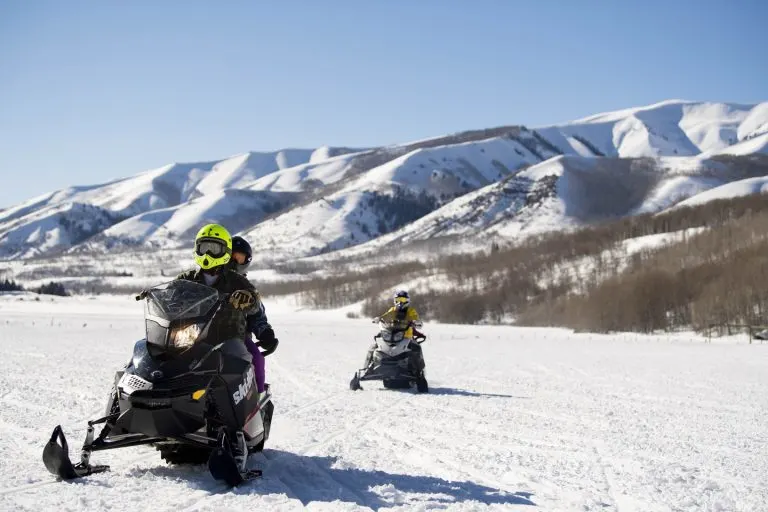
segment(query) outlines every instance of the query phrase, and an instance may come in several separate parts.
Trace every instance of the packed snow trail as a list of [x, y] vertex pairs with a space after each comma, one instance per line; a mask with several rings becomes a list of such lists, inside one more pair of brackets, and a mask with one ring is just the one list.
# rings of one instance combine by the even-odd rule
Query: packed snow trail
[[768, 346], [729, 342], [708, 344], [696, 336], [588, 335], [553, 329], [435, 325], [424, 326], [429, 338], [424, 347], [431, 390], [429, 395], [384, 390], [378, 382], [363, 382], [364, 391], [347, 391], [348, 381], [362, 360], [375, 329], [367, 320], [349, 320], [340, 312], [293, 311], [286, 306], [270, 305], [270, 318], [281, 341], [278, 351], [267, 359], [267, 375], [274, 388], [275, 418], [265, 453], [251, 457], [250, 466], [264, 470], [263, 479], [229, 490], [212, 480], [204, 466], [168, 466], [153, 448], [141, 447], [94, 453], [91, 461], [111, 465], [111, 471], [69, 483], [55, 481], [41, 463], [42, 448], [55, 424], [62, 423], [75, 458], [84, 436], [86, 419], [100, 416], [114, 371], [129, 359], [133, 342], [142, 336], [141, 306], [127, 298], [20, 300], [0, 295], [0, 510], [317, 510], [570, 510], [631, 511], [701, 510], [768, 511], [765, 477], [768, 472]]

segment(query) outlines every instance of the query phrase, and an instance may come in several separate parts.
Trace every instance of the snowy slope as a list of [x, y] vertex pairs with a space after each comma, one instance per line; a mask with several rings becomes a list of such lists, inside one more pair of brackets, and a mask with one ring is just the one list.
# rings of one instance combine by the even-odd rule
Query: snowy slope
[[[658, 211], [675, 202], [671, 198], [681, 194], [674, 186], [678, 179], [692, 180], [694, 178], [678, 178], [674, 172], [694, 172], [701, 167], [698, 162], [678, 161], [679, 168], [660, 170], [645, 159], [616, 159], [575, 156], [561, 156], [530, 167], [507, 179], [492, 184], [465, 195], [396, 231], [353, 249], [343, 251], [337, 255], [343, 257], [373, 252], [388, 244], [426, 240], [442, 236], [474, 237], [479, 242], [497, 236], [509, 239], [533, 235], [547, 231], [577, 227], [593, 221], [614, 218], [637, 213], [641, 209]], [[699, 178], [710, 184], [690, 191], [684, 198], [705, 189], [720, 185], [727, 179], [723, 170], [723, 178]]]
[[417, 149], [379, 165], [346, 182], [339, 190], [295, 208], [248, 231], [246, 235], [260, 251], [269, 251], [273, 256], [282, 252], [296, 256], [304, 256], [342, 248], [366, 241], [425, 215], [442, 203], [513, 174], [520, 168], [539, 161], [538, 157], [517, 141], [500, 137], [480, 141]]
[[760, 153], [763, 154], [768, 154], [768, 130], [763, 133], [746, 139], [738, 143], [721, 150], [707, 153], [707, 155], [748, 155]]
[[687, 199], [676, 204], [674, 208], [695, 206], [715, 200], [728, 199], [755, 194], [768, 194], [768, 176], [766, 176], [736, 181], [716, 187], [695, 195]]
[[324, 160], [314, 156], [310, 162], [278, 171], [256, 180], [246, 187], [250, 190], [257, 190], [281, 192], [303, 192], [321, 188], [325, 186], [334, 184], [343, 179], [355, 160], [362, 153], [351, 153], [341, 155], [331, 156]]
[[[574, 334], [564, 330], [425, 324], [429, 338], [424, 349], [432, 393], [425, 395], [385, 390], [375, 382], [354, 393], [346, 389], [351, 374], [362, 361], [373, 328], [366, 320], [348, 320], [339, 312], [305, 312], [268, 302], [270, 317], [284, 343], [267, 361], [267, 374], [274, 391], [275, 417], [264, 454], [250, 457], [249, 467], [263, 469], [264, 478], [230, 491], [214, 483], [203, 466], [168, 466], [153, 448], [139, 447], [93, 453], [92, 462], [110, 464], [112, 470], [75, 483], [56, 482], [41, 464], [41, 450], [56, 423], [67, 431], [72, 456], [76, 458], [87, 420], [100, 416], [114, 371], [124, 364], [135, 340], [143, 335], [140, 306], [129, 297], [31, 302], [0, 296], [0, 350], [5, 355], [0, 387], [0, 510], [94, 510], [131, 511], [308, 510], [591, 511], [620, 512], [679, 511], [765, 511], [768, 502], [765, 418], [768, 413], [768, 352], [759, 345], [746, 345], [746, 336], [707, 345], [701, 337], [683, 334], [662, 336]], [[480, 347], [471, 358], [459, 357], [469, 346]], [[323, 350], [308, 350], [303, 340], [322, 345]]]
[[0, 224], [0, 258], [32, 257], [43, 253], [54, 253], [67, 249], [108, 228], [124, 218], [120, 215], [100, 207], [87, 204], [67, 202], [63, 204], [32, 209], [25, 215]]
[[[761, 162], [740, 169], [732, 157], [768, 154], [768, 102], [752, 105], [673, 101], [600, 114], [564, 124], [532, 130], [514, 125], [450, 134], [392, 146], [363, 149], [328, 147], [245, 153], [217, 161], [170, 165], [98, 186], [75, 187], [47, 194], [0, 211], [0, 259], [49, 256], [69, 250], [82, 253], [137, 246], [181, 248], [198, 225], [213, 221], [226, 223], [232, 232], [245, 233], [269, 260], [288, 259], [344, 249], [396, 232], [380, 240], [379, 246], [393, 240], [423, 239], [444, 234], [481, 238], [490, 233], [508, 238], [622, 215], [661, 211], [692, 196], [728, 182], [761, 175]], [[519, 208], [520, 193], [506, 194], [509, 177], [530, 166], [545, 164], [556, 168], [565, 162], [566, 172], [557, 174], [557, 198], [535, 208]], [[647, 166], [634, 158], [654, 157], [658, 170], [655, 177], [632, 169]], [[538, 181], [523, 173], [512, 188], [529, 191]]]
[[715, 152], [759, 134], [768, 131], [768, 103], [745, 105], [722, 103], [688, 102], [680, 100], [671, 100], [652, 105], [599, 114], [561, 125], [540, 128], [536, 130], [567, 154], [617, 156], [625, 157], [662, 156], [693, 156], [705, 152]]
[[[148, 211], [176, 206], [187, 200], [197, 184], [214, 167], [215, 161], [191, 164], [174, 164], [146, 172], [132, 178], [128, 178], [92, 187], [74, 187], [39, 197], [4, 211], [0, 215], [0, 257], [27, 256], [67, 249], [108, 228], [119, 221]], [[82, 211], [97, 212], [92, 220], [71, 219], [73, 213]]]
[[47, 207], [57, 207], [73, 203], [89, 204], [110, 210], [119, 215], [128, 216], [153, 209], [174, 206], [187, 199], [196, 185], [214, 167], [215, 161], [189, 164], [173, 164], [142, 173], [134, 177], [117, 180], [101, 185], [82, 187], [73, 187], [38, 197], [6, 210], [0, 213], [0, 229], [8, 222], [20, 219]]
[[[768, 172], [768, 158], [758, 151], [753, 154], [740, 151], [731, 153], [726, 150], [711, 154], [688, 158], [672, 157], [658, 159], [658, 166], [661, 171], [661, 176], [655, 188], [650, 192], [641, 205], [634, 210], [632, 214], [649, 213], [657, 213], [688, 199], [729, 183], [754, 178], [758, 178]], [[759, 143], [765, 136], [759, 136], [733, 147], [749, 145], [755, 142]], [[732, 155], [742, 156], [753, 155], [750, 159], [751, 165], [744, 161], [731, 159]]]
[[520, 172], [512, 178], [486, 186], [462, 196], [421, 218], [393, 232], [377, 238], [371, 242], [340, 252], [339, 257], [350, 256], [373, 252], [389, 244], [426, 240], [440, 236], [473, 235], [485, 232], [514, 217], [519, 226], [526, 225], [532, 233], [554, 228], [563, 228], [569, 225], [563, 214], [564, 208], [549, 199], [553, 192], [553, 185], [563, 172], [565, 157], [552, 159]]
[[208, 175], [197, 184], [196, 189], [197, 194], [204, 194], [220, 191], [231, 188], [241, 188], [257, 179], [272, 173], [277, 170], [291, 167], [308, 162], [314, 152], [310, 150], [289, 149], [273, 153], [248, 153], [232, 157], [216, 164]]
[[[214, 202], [227, 190], [241, 187], [280, 168], [305, 162], [312, 158], [313, 150], [285, 150], [272, 153], [250, 153], [229, 158], [220, 161], [169, 165], [128, 178], [90, 187], [74, 187], [39, 197], [0, 212], [0, 257], [29, 256], [50, 251], [67, 249], [82, 242], [92, 235], [104, 234], [103, 238], [110, 238], [110, 233], [101, 233], [123, 219], [135, 219], [124, 226], [141, 225], [137, 233], [127, 233], [127, 238], [142, 240], [146, 230], [172, 232], [179, 228], [174, 225], [165, 227], [162, 223], [173, 217], [167, 213], [181, 209], [189, 212], [201, 207], [200, 203], [189, 202], [209, 194], [213, 196], [207, 202]], [[100, 212], [85, 228], [71, 229], [71, 212], [83, 209]], [[191, 224], [199, 223], [212, 208], [202, 208], [197, 219], [185, 214]], [[123, 231], [118, 228], [117, 233], [122, 235]]]
[[233, 189], [228, 189], [205, 195], [171, 208], [156, 210], [132, 217], [107, 229], [78, 249], [96, 251], [105, 246], [147, 244], [157, 247], [168, 247], [189, 246], [189, 240], [193, 238], [202, 225], [209, 223], [222, 223], [236, 233], [261, 221], [270, 214], [286, 206], [294, 199], [295, 195]]

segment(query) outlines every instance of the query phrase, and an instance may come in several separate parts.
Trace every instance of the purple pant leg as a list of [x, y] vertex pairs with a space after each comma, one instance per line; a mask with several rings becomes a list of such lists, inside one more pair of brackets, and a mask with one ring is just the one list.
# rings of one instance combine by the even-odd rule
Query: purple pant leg
[[252, 360], [254, 365], [256, 377], [257, 388], [260, 394], [265, 391], [265, 359], [261, 352], [257, 348], [256, 353], [259, 355], [254, 355]]
[[250, 335], [245, 338], [245, 344], [249, 351], [252, 357], [252, 362], [255, 370], [257, 389], [262, 394], [265, 390], [265, 359], [261, 352], [252, 339]]

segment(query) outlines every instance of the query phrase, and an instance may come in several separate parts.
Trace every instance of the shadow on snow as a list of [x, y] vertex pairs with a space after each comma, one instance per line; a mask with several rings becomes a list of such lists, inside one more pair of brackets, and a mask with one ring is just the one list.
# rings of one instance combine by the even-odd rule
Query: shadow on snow
[[[257, 465], [264, 470], [264, 476], [258, 480], [224, 492], [230, 492], [237, 495], [270, 494], [285, 494], [300, 501], [304, 505], [314, 502], [351, 502], [376, 510], [397, 505], [444, 505], [466, 502], [475, 502], [490, 504], [536, 505], [531, 499], [532, 494], [525, 492], [512, 492], [467, 481], [452, 481], [430, 476], [409, 475], [342, 467], [343, 463], [337, 457], [301, 455], [281, 450], [266, 449], [263, 455], [267, 462], [261, 457], [251, 457], [251, 466]], [[211, 477], [204, 466], [163, 466], [145, 470], [130, 470], [131, 476], [140, 476], [146, 473], [178, 481], [183, 481], [194, 488], [214, 492], [222, 492], [221, 488]], [[260, 463], [253, 464], [254, 459]]]
[[533, 397], [525, 396], [520, 396], [501, 394], [487, 393], [483, 393], [472, 391], [452, 388], [440, 387], [430, 387], [429, 394], [434, 395], [449, 395], [458, 396], [481, 397], [507, 398], [520, 399], [530, 399]]

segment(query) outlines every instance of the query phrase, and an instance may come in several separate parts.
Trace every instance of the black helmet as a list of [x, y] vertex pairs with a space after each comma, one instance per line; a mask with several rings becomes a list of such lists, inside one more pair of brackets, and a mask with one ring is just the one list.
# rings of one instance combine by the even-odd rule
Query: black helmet
[[[231, 261], [233, 270], [241, 274], [245, 274], [252, 260], [252, 249], [249, 243], [243, 238], [239, 236], [234, 236], [232, 239], [232, 255]], [[234, 256], [235, 253], [241, 253], [245, 254], [246, 258], [242, 264], [238, 263]]]

